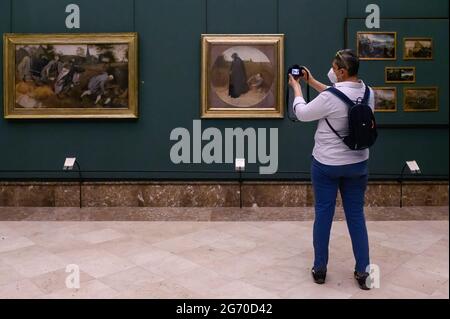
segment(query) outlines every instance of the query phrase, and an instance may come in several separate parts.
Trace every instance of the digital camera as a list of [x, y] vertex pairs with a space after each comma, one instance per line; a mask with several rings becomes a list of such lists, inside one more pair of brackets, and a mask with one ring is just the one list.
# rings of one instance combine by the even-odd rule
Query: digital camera
[[305, 68], [302, 66], [300, 66], [296, 64], [288, 68], [288, 74], [290, 74], [295, 78], [293, 79], [297, 80], [304, 75], [303, 74], [302, 71], [305, 71], [305, 73], [307, 72]]

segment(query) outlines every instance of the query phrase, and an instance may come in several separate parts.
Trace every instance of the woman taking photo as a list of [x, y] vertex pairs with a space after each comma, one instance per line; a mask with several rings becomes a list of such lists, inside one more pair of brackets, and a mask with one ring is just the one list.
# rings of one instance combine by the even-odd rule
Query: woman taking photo
[[[315, 144], [312, 154], [311, 175], [315, 198], [315, 217], [313, 233], [314, 257], [314, 265], [312, 269], [312, 275], [316, 283], [321, 284], [325, 283], [327, 270], [330, 233], [335, 209], [338, 188], [341, 195], [347, 223], [352, 243], [353, 251], [356, 262], [354, 275], [361, 289], [368, 290], [370, 285], [366, 284], [368, 276], [369, 256], [369, 245], [364, 213], [364, 197], [368, 179], [368, 167], [369, 149], [355, 150], [349, 148], [338, 135], [342, 137], [349, 135], [348, 116], [349, 106], [340, 98], [328, 90], [328, 86], [316, 80], [307, 69], [308, 77], [304, 70], [301, 79], [320, 93], [315, 99], [308, 103], [304, 100], [300, 83], [289, 74], [289, 84], [294, 92], [293, 112], [301, 122], [319, 121], [315, 135]], [[363, 100], [366, 90], [366, 85], [358, 78], [359, 60], [352, 50], [347, 49], [338, 51], [333, 60], [328, 76], [334, 87], [343, 93], [354, 102]], [[371, 88], [368, 103], [373, 112], [374, 106], [374, 94]]]

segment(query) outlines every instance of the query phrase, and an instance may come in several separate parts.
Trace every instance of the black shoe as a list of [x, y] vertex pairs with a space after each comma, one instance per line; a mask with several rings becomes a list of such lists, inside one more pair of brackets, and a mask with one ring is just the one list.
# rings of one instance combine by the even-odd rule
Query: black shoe
[[369, 273], [365, 272], [356, 272], [355, 270], [354, 275], [354, 276], [359, 286], [362, 290], [370, 290], [370, 289], [367, 285], [367, 278], [369, 277]]
[[318, 284], [324, 284], [325, 282], [326, 276], [326, 272], [325, 270], [321, 270], [315, 271], [313, 267], [311, 271], [315, 283]]

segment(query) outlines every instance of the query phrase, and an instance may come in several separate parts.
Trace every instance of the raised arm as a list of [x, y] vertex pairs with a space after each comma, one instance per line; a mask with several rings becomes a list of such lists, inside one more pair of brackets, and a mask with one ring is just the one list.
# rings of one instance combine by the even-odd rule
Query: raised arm
[[303, 75], [303, 76], [300, 78], [306, 82], [313, 88], [318, 92], [320, 93], [326, 89], [327, 89], [328, 86], [315, 79], [311, 72], [305, 67], [304, 67], [307, 71], [309, 73], [309, 77], [306, 76], [305, 71], [302, 71]]

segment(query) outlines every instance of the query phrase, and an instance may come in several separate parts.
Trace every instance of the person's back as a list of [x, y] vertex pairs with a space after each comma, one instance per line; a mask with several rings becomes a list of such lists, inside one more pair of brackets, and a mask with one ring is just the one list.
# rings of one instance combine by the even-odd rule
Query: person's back
[[[325, 118], [321, 118], [318, 122], [317, 129], [315, 135], [315, 145], [313, 151], [313, 156], [321, 163], [329, 165], [342, 165], [351, 164], [363, 161], [369, 159], [369, 149], [361, 150], [358, 151], [349, 149], [330, 128], [326, 122]], [[326, 117], [334, 129], [342, 136], [348, 135], [348, 114], [349, 106], [335, 96], [330, 92], [324, 90], [318, 97], [328, 110]], [[342, 92], [353, 101], [356, 102], [358, 98], [363, 98], [366, 85], [362, 82], [340, 82], [335, 84], [335, 87]], [[374, 94], [371, 88], [370, 91], [369, 105], [374, 111]]]

